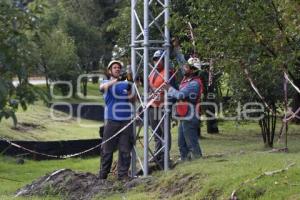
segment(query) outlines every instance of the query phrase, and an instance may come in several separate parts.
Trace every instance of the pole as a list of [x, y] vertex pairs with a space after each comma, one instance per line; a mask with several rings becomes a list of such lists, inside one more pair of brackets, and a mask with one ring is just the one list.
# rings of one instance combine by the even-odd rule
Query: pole
[[[143, 44], [144, 48], [144, 105], [147, 105], [148, 101], [148, 72], [149, 52], [149, 4], [148, 0], [144, 0], [144, 40]], [[143, 115], [144, 121], [144, 172], [143, 176], [148, 176], [148, 145], [149, 147], [148, 140], [148, 108], [144, 113], [144, 117]]]
[[[164, 73], [165, 80], [169, 80], [169, 71], [170, 59], [169, 61], [170, 53], [170, 34], [168, 26], [169, 18], [170, 17], [169, 12], [169, 0], [165, 0], [164, 7], [165, 10], [164, 15], [164, 46], [166, 53], [164, 59], [165, 75]], [[168, 99], [167, 92], [165, 92], [164, 105], [164, 109], [166, 113], [164, 121], [164, 169], [166, 172], [169, 168], [169, 138], [170, 126], [169, 103]]]
[[[135, 48], [136, 46], [135, 42], [136, 38], [136, 21], [134, 13], [135, 8], [137, 3], [136, 0], [131, 0], [131, 69], [132, 75], [134, 82], [136, 79], [137, 74], [136, 71], [136, 52]], [[136, 168], [136, 155], [137, 157], [134, 147], [131, 153], [132, 157], [131, 158], [131, 175], [133, 178], [136, 174], [137, 169]], [[135, 139], [136, 141], [136, 124], [134, 121], [133, 126], [134, 141]], [[133, 110], [136, 110], [136, 105], [134, 102], [133, 106]], [[134, 88], [131, 89], [134, 90]], [[137, 90], [136, 92], [138, 92]]]

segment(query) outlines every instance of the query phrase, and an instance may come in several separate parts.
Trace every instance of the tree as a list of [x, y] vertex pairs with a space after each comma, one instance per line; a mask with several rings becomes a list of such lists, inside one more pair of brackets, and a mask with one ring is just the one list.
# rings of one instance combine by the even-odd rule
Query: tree
[[[53, 81], [70, 81], [74, 87], [76, 86], [77, 78], [80, 74], [80, 70], [76, 69], [77, 68], [78, 58], [76, 54], [76, 47], [73, 40], [65, 33], [60, 30], [55, 30], [55, 29], [49, 33], [48, 32], [49, 36], [42, 38], [43, 45], [40, 50], [42, 56], [41, 59], [41, 63], [45, 71], [46, 79], [50, 78], [49, 79]], [[70, 91], [65, 85], [61, 85], [60, 87], [63, 94], [65, 95]], [[75, 95], [74, 90], [72, 91], [73, 96]]]
[[[35, 43], [29, 40], [27, 33], [37, 29], [36, 18], [35, 14], [38, 10], [31, 10], [24, 7], [18, 2], [14, 3], [8, 0], [4, 0], [0, 2], [0, 30], [1, 28], [0, 37], [0, 114], [0, 121], [3, 117], [7, 118], [12, 117], [16, 127], [17, 119], [15, 115], [15, 112], [18, 108], [20, 104], [25, 111], [27, 105], [32, 103], [36, 100], [38, 96], [44, 96], [42, 92], [28, 83], [29, 74], [35, 64], [36, 60]], [[19, 84], [15, 86], [11, 83], [14, 77], [17, 77]]]
[[[38, 43], [41, 54], [40, 65], [46, 77], [46, 79], [67, 81], [71, 80], [73, 88], [73, 96], [75, 97], [77, 86], [77, 79], [81, 73], [85, 73], [86, 74], [97, 69], [99, 60], [103, 60], [106, 55], [109, 48], [103, 39], [103, 30], [96, 25], [99, 23], [99, 18], [102, 19], [104, 17], [101, 11], [103, 10], [99, 4], [92, 0], [86, 1], [59, 1], [56, 0], [47, 2], [47, 9], [40, 15], [41, 21], [40, 31], [33, 36], [34, 40]], [[83, 85], [83, 94], [87, 95], [87, 78], [83, 78], [81, 81]], [[57, 46], [61, 46], [61, 47], [57, 52]]]
[[[114, 15], [115, 1], [109, 3], [100, 1], [91, 0], [85, 1], [81, 0], [75, 1], [66, 0], [66, 1], [53, 0], [45, 1], [40, 0], [14, 1], [4, 0], [0, 2], [1, 19], [0, 26], [1, 31], [0, 36], [0, 71], [1, 75], [0, 80], [0, 118], [12, 116], [16, 120], [14, 113], [20, 104], [25, 110], [27, 105], [34, 102], [38, 98], [37, 93], [46, 99], [46, 95], [28, 83], [29, 76], [39, 70], [46, 76], [48, 92], [49, 95], [49, 87], [48, 80], [57, 81], [71, 81], [73, 86], [73, 96], [76, 92], [77, 77], [82, 73], [88, 73], [93, 70], [97, 69], [99, 60], [109, 60], [111, 56], [111, 51], [114, 44], [111, 44], [112, 38], [106, 30], [107, 25], [107, 18]], [[12, 84], [12, 78], [17, 77], [20, 83], [17, 87]], [[83, 79], [85, 96], [87, 92], [86, 87], [87, 80]], [[64, 93], [68, 92], [63, 86], [62, 89]]]
[[[112, 16], [114, 15], [114, 6], [111, 4], [98, 1], [90, 0], [80, 0], [75, 2], [73, 1], [66, 1], [62, 4], [65, 9], [67, 14], [65, 20], [64, 30], [74, 39], [79, 59], [78, 63], [81, 69], [81, 72], [87, 74], [98, 68], [97, 65], [100, 61], [108, 62], [111, 58], [112, 49], [114, 45], [113, 38], [113, 34], [106, 31], [107, 23], [106, 21]], [[87, 78], [82, 78], [83, 89], [83, 93], [85, 97], [87, 94]]]
[[[283, 98], [282, 83], [282, 70], [286, 69], [292, 74], [300, 74], [295, 66], [298, 62], [299, 48], [299, 34], [295, 34], [300, 21], [297, 15], [297, 9], [291, 8], [299, 8], [299, 2], [295, 1], [287, 1], [291, 4], [288, 7], [284, 2], [274, 0], [263, 1], [245, 1], [221, 2], [205, 0], [201, 1], [188, 0], [184, 2], [174, 1], [173, 27], [177, 33], [184, 33], [185, 27], [183, 23], [189, 21], [196, 26], [195, 33], [197, 41], [197, 51], [204, 57], [216, 58], [218, 65], [225, 66], [222, 70], [229, 74], [230, 80], [229, 84], [232, 90], [233, 96], [232, 101], [243, 101], [260, 100], [253, 91], [245, 77], [241, 63], [250, 70], [250, 73], [265, 99], [264, 99], [274, 112], [281, 106], [277, 102], [282, 102]], [[265, 117], [260, 122], [266, 146], [273, 146], [273, 141], [275, 130], [276, 118], [276, 114], [270, 114], [266, 107]], [[287, 19], [292, 16], [295, 21], [292, 25]]]

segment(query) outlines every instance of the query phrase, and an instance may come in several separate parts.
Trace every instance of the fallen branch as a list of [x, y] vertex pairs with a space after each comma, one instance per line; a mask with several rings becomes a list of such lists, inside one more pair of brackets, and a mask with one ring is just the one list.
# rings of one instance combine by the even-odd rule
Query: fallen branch
[[230, 197], [230, 200], [237, 200], [238, 198], [236, 194], [239, 189], [243, 186], [250, 182], [253, 182], [263, 177], [268, 176], [273, 176], [273, 175], [287, 171], [288, 169], [294, 165], [296, 164], [294, 163], [289, 164], [286, 168], [285, 168], [273, 171], [269, 171], [265, 172], [258, 176], [252, 179], [249, 179], [241, 183], [238, 188], [233, 191]]

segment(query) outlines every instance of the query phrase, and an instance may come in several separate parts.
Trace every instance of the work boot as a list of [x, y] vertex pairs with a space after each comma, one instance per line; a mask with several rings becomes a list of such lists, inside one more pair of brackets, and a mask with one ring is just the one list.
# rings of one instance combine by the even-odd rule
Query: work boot
[[105, 174], [99, 174], [98, 178], [102, 180], [103, 180], [107, 179], [107, 174], [103, 175]]

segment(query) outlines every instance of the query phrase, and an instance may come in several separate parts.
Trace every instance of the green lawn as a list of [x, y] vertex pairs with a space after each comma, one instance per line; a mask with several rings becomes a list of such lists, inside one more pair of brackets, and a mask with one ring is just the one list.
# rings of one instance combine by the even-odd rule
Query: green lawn
[[[284, 168], [291, 163], [296, 163], [288, 171], [276, 174], [272, 176], [264, 176], [254, 181], [250, 181], [239, 189], [237, 193], [240, 199], [245, 199], [284, 200], [288, 199], [293, 200], [300, 199], [300, 148], [299, 143], [300, 137], [299, 130], [299, 126], [293, 125], [289, 126], [289, 153], [268, 153], [269, 149], [265, 149], [259, 132], [259, 128], [256, 123], [239, 124], [232, 122], [222, 122], [220, 125], [221, 134], [217, 135], [208, 135], [205, 131], [206, 127], [202, 126], [203, 138], [200, 142], [205, 155], [211, 155], [219, 153], [225, 153], [223, 157], [215, 157], [198, 160], [177, 165], [176, 168], [167, 172], [157, 172], [153, 174], [155, 181], [153, 184], [141, 185], [126, 193], [112, 195], [105, 199], [201, 199], [205, 200], [212, 199], [229, 199], [231, 192], [236, 189], [244, 182], [249, 179], [250, 180], [260, 175], [265, 172]], [[0, 178], [1, 182], [0, 193], [0, 199], [13, 199], [13, 193], [19, 188], [39, 177], [56, 169], [65, 168], [69, 168], [80, 171], [86, 171], [97, 173], [99, 169], [99, 158], [79, 159], [72, 159], [56, 161], [41, 161], [39, 162], [26, 160], [24, 165], [17, 165], [14, 158], [9, 158], [1, 156], [0, 159]], [[178, 151], [176, 139], [176, 129], [172, 129], [173, 134], [172, 159], [178, 159]], [[57, 197], [37, 197], [34, 199], [57, 199]], [[276, 142], [275, 147], [284, 147]], [[14, 179], [12, 180], [6, 180], [5, 178]], [[141, 145], [137, 146], [141, 149]]]
[[101, 123], [96, 121], [84, 120], [79, 120], [75, 118], [67, 119], [68, 115], [62, 112], [52, 111], [48, 108], [44, 106], [42, 102], [38, 102], [34, 105], [29, 106], [27, 111], [22, 111], [21, 109], [16, 113], [19, 124], [16, 130], [13, 128], [13, 124], [11, 119], [7, 120], [3, 119], [0, 124], [0, 136], [15, 140], [37, 140], [41, 141], [52, 140], [61, 140], [84, 139], [90, 139], [99, 137], [98, 131]]
[[[52, 140], [61, 140], [84, 139], [90, 139], [99, 137], [98, 131], [101, 124], [100, 122], [86, 120], [82, 120], [74, 118], [68, 119], [68, 115], [61, 112], [53, 111], [45, 106], [40, 100], [33, 105], [29, 106], [27, 111], [25, 112], [20, 108], [16, 113], [19, 124], [17, 129], [13, 128], [13, 123], [11, 119], [5, 120], [4, 118], [0, 123], [0, 136], [15, 140], [37, 140], [41, 141]], [[98, 89], [98, 84], [93, 84], [89, 82], [88, 85], [88, 97], [75, 97], [77, 98], [52, 99], [51, 103], [98, 103], [103, 104], [103, 96]], [[56, 86], [53, 92], [56, 96], [61, 94], [58, 88]], [[46, 91], [46, 85], [39, 85], [38, 87]]]

